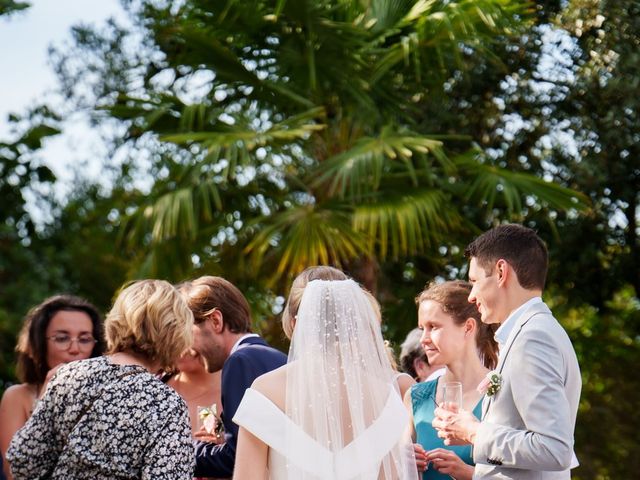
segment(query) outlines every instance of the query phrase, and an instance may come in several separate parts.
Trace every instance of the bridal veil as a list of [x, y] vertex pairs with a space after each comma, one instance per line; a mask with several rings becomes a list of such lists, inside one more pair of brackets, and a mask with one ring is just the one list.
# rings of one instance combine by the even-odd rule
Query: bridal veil
[[399, 394], [395, 379], [396, 373], [391, 367], [382, 338], [378, 313], [360, 286], [352, 280], [312, 280], [305, 288], [296, 318], [290, 350], [287, 374], [286, 405], [287, 426], [285, 430], [284, 454], [287, 462], [287, 477], [291, 479], [384, 480], [418, 478], [411, 443], [406, 431], [408, 415]]

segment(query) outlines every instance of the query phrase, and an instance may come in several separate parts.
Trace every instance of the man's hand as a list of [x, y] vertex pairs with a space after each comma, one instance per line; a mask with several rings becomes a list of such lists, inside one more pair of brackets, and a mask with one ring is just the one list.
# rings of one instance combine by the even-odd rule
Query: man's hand
[[225, 439], [222, 435], [213, 433], [209, 433], [204, 427], [202, 427], [192, 435], [195, 439], [209, 443], [220, 444], [224, 443]]
[[437, 431], [440, 438], [444, 439], [445, 445], [458, 445], [473, 444], [479, 424], [478, 419], [470, 412], [463, 409], [458, 411], [447, 410], [439, 407], [435, 409], [432, 425]]

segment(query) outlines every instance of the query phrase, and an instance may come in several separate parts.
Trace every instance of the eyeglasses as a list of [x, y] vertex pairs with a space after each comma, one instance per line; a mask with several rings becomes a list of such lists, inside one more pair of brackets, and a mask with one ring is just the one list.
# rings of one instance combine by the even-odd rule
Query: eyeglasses
[[77, 342], [78, 349], [83, 351], [87, 351], [92, 349], [96, 342], [96, 340], [90, 335], [84, 335], [77, 337], [72, 337], [68, 335], [62, 334], [58, 334], [51, 336], [45, 338], [52, 340], [56, 348], [60, 350], [66, 350], [70, 349], [73, 341]]

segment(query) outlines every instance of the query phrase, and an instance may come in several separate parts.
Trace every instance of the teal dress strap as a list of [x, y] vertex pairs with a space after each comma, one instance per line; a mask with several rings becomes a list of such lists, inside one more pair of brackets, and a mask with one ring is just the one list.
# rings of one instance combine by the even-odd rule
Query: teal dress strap
[[[427, 451], [437, 448], [444, 448], [454, 452], [466, 463], [470, 465], [474, 465], [471, 453], [471, 445], [457, 446], [446, 446], [443, 441], [437, 435], [436, 430], [432, 427], [432, 423], [436, 406], [435, 399], [438, 379], [430, 381], [416, 384], [412, 386], [411, 393], [414, 427], [416, 432], [417, 442]], [[438, 473], [431, 465], [423, 474], [423, 480], [450, 480], [451, 476]], [[479, 419], [482, 412], [482, 400], [480, 400], [473, 411], [474, 415]]]

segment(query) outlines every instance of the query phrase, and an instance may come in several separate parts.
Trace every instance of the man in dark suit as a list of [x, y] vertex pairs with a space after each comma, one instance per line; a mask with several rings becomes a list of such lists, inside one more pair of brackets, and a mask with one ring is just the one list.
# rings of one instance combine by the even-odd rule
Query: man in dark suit
[[221, 383], [222, 417], [225, 430], [225, 441], [220, 444], [195, 441], [196, 459], [195, 476], [223, 478], [231, 477], [234, 469], [238, 430], [238, 426], [231, 421], [247, 388], [251, 386], [255, 378], [286, 363], [287, 357], [281, 352], [269, 346], [261, 337], [251, 332], [250, 309], [246, 299], [237, 287], [221, 277], [203, 276], [181, 287], [187, 296], [189, 305], [194, 314], [194, 348], [201, 356], [209, 373], [222, 370]]

